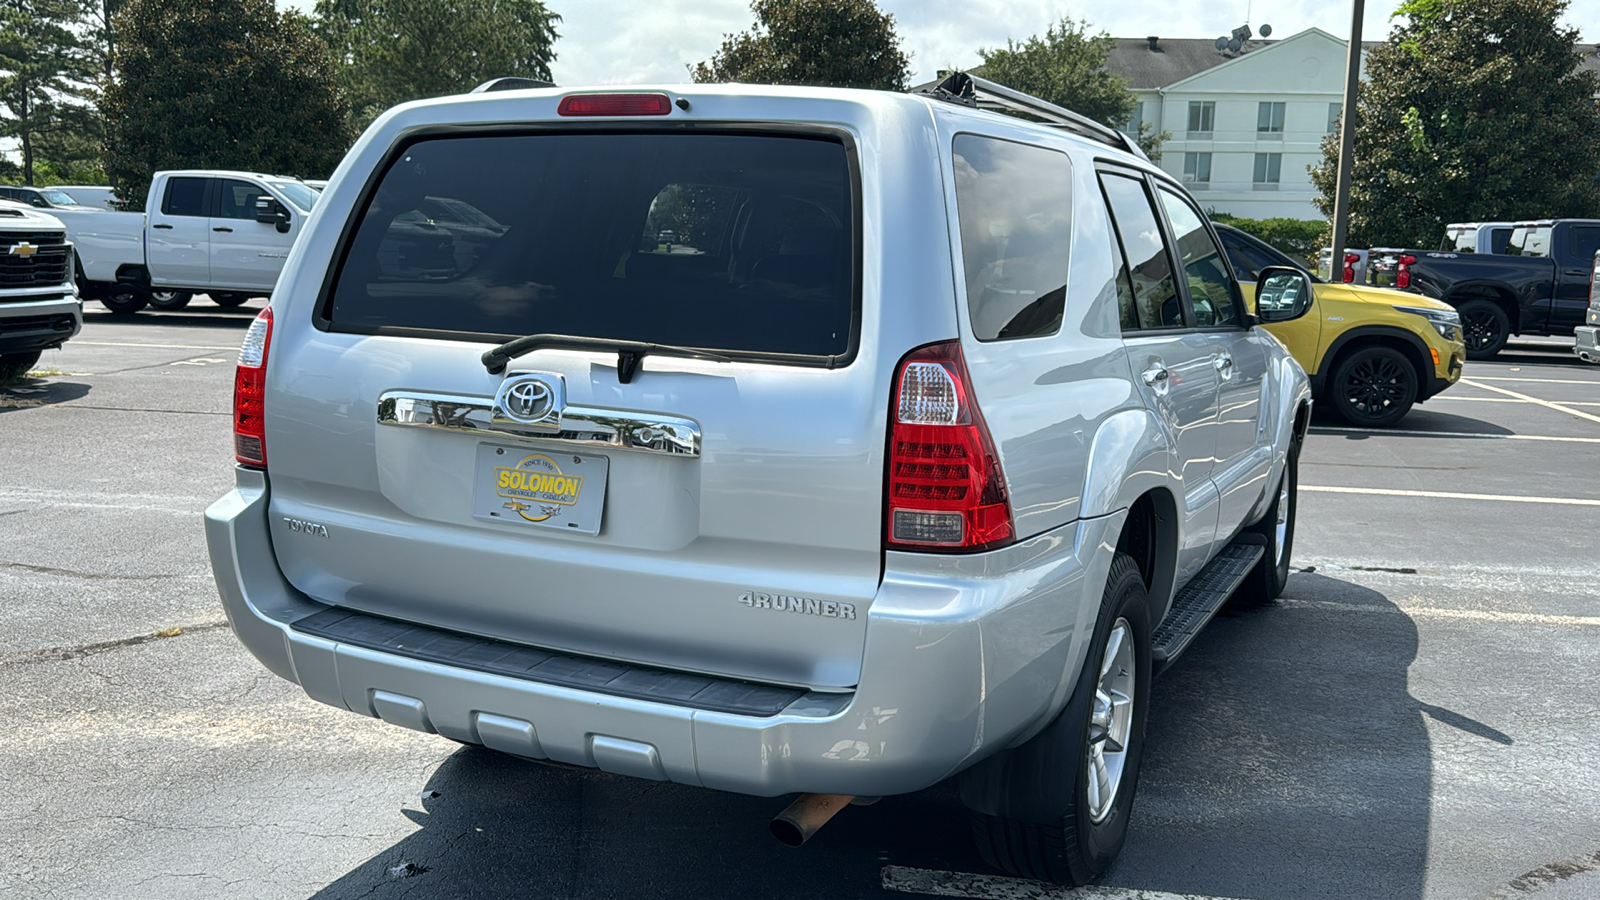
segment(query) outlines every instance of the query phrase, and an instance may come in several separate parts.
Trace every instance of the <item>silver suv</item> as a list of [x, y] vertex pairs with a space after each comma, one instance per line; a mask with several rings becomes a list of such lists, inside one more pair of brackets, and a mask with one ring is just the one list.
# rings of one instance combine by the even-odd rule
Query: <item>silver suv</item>
[[[489, 90], [398, 107], [377, 120], [342, 163], [241, 351], [235, 402], [237, 487], [206, 512], [216, 578], [235, 633], [268, 668], [333, 706], [514, 755], [753, 795], [804, 794], [772, 827], [797, 844], [850, 799], [913, 792], [958, 774], [986, 858], [1017, 874], [1079, 884], [1100, 874], [1121, 847], [1135, 790], [1151, 675], [1173, 660], [1230, 594], [1267, 601], [1283, 589], [1293, 536], [1296, 455], [1311, 403], [1305, 374], [1247, 307], [1207, 220], [1180, 186], [1109, 129], [985, 82], [958, 76], [921, 94], [711, 85], [625, 91]], [[1312, 293], [1299, 271], [1267, 269], [1257, 286], [1264, 318], [1302, 315]], [[1044, 125], [989, 111], [998, 104], [1051, 121]]]

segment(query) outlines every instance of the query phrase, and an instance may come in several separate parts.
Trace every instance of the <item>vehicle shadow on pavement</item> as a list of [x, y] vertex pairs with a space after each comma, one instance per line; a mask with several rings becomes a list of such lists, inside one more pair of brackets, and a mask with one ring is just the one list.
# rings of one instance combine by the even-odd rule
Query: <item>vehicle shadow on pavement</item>
[[952, 783], [842, 811], [803, 848], [791, 850], [771, 837], [766, 824], [790, 798], [755, 798], [671, 784], [657, 784], [593, 771], [535, 764], [478, 748], [465, 748], [444, 761], [427, 784], [417, 809], [401, 811], [422, 828], [314, 895], [317, 900], [342, 900], [359, 897], [726, 898], [881, 895], [881, 869], [889, 864], [984, 873], [967, 833], [965, 816]]
[[234, 308], [206, 307], [195, 309], [186, 309], [181, 312], [158, 312], [146, 311], [130, 315], [112, 313], [108, 311], [85, 311], [85, 324], [119, 326], [158, 325], [162, 326], [215, 328], [219, 327], [236, 327], [242, 330], [248, 328], [263, 306], [253, 303]]
[[89, 393], [91, 386], [85, 383], [59, 381], [52, 378], [38, 377], [34, 378], [23, 378], [0, 385], [0, 414], [64, 403], [81, 399]]
[[[1584, 361], [1573, 352], [1572, 344], [1534, 344], [1518, 343], [1513, 339], [1494, 358], [1495, 363], [1515, 365], [1541, 365], [1580, 369], [1595, 369], [1594, 365]], [[1486, 370], [1481, 364], [1475, 365], [1469, 362], [1464, 373], [1466, 377], [1485, 374]]]
[[1334, 412], [1325, 404], [1314, 409], [1311, 426], [1313, 430], [1321, 428], [1332, 429], [1328, 433], [1337, 433], [1349, 440], [1363, 440], [1373, 436], [1380, 436], [1389, 431], [1397, 432], [1399, 437], [1418, 437], [1405, 432], [1437, 432], [1454, 436], [1462, 434], [1505, 435], [1515, 434], [1511, 429], [1475, 418], [1427, 409], [1419, 406], [1414, 408], [1390, 428], [1357, 429]]
[[1127, 847], [1105, 882], [1112, 885], [1251, 900], [1342, 897], [1419, 898], [1424, 892], [1432, 789], [1430, 743], [1423, 716], [1486, 727], [1448, 711], [1425, 706], [1408, 693], [1408, 670], [1418, 651], [1415, 623], [1380, 593], [1330, 577], [1296, 572], [1279, 604], [1217, 617], [1154, 689], [1144, 766]]

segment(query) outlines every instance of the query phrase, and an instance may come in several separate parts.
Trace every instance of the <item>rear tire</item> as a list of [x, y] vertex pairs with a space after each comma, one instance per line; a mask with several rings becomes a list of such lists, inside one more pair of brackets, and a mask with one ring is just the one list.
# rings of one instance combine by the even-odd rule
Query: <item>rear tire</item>
[[1489, 299], [1475, 298], [1461, 303], [1457, 308], [1462, 321], [1466, 355], [1469, 360], [1486, 360], [1494, 358], [1504, 347], [1510, 336], [1509, 317], [1501, 306]]
[[1265, 605], [1276, 600], [1286, 587], [1290, 571], [1297, 511], [1298, 465], [1299, 446], [1297, 442], [1290, 447], [1276, 497], [1260, 522], [1246, 529], [1246, 534], [1258, 538], [1265, 551], [1263, 557], [1230, 599], [1230, 604], [1236, 608], [1251, 608]]
[[153, 291], [150, 296], [149, 306], [154, 309], [168, 311], [182, 310], [192, 301], [193, 293], [182, 291]]
[[41, 350], [21, 353], [13, 353], [0, 356], [0, 385], [22, 376], [36, 364], [41, 356]]
[[1374, 428], [1392, 426], [1410, 410], [1418, 394], [1418, 376], [1409, 360], [1399, 351], [1387, 346], [1375, 345], [1358, 349], [1341, 359], [1324, 391], [1335, 411], [1347, 422], [1358, 427]]
[[1066, 708], [1042, 732], [1017, 749], [1002, 751], [961, 775], [961, 795], [971, 814], [972, 831], [979, 851], [989, 865], [1017, 876], [1071, 885], [1084, 885], [1106, 871], [1124, 844], [1138, 779], [1151, 677], [1150, 625], [1147, 590], [1134, 560], [1118, 552], [1108, 577], [1088, 655]]
[[132, 315], [145, 308], [150, 300], [148, 292], [122, 290], [102, 297], [100, 302], [112, 313], [122, 315]]
[[216, 293], [209, 295], [212, 301], [219, 306], [226, 308], [235, 308], [244, 304], [250, 299], [248, 295], [239, 293]]

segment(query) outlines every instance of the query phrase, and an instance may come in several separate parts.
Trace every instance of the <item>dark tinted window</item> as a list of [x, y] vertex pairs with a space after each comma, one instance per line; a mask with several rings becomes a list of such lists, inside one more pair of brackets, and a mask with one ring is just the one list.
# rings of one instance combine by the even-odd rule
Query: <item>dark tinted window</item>
[[1495, 254], [1504, 254], [1507, 250], [1511, 235], [1511, 228], [1494, 228], [1491, 234], [1491, 252]]
[[958, 135], [954, 141], [954, 164], [957, 204], [969, 311], [975, 336], [981, 341], [1053, 334], [1059, 330], [1064, 309], [1071, 230], [1071, 165], [1065, 153], [976, 135]]
[[1591, 260], [1600, 248], [1600, 226], [1570, 226], [1569, 245], [1571, 255], [1577, 259], [1586, 263]]
[[549, 333], [665, 343], [737, 351], [840, 356], [849, 348], [853, 311], [851, 183], [845, 148], [835, 141], [785, 136], [597, 133], [435, 138], [415, 143], [392, 164], [361, 219], [334, 287], [329, 317], [338, 324], [362, 328], [391, 326], [497, 335]]
[[1236, 276], [1240, 281], [1254, 283], [1261, 270], [1270, 266], [1286, 264], [1281, 260], [1276, 259], [1257, 246], [1240, 238], [1236, 233], [1220, 229], [1219, 234]]
[[164, 214], [176, 216], [207, 216], [208, 212], [205, 208], [205, 196], [208, 179], [195, 177], [175, 177], [168, 180], [161, 210]]
[[205, 186], [211, 178], [166, 178], [166, 194], [162, 201], [162, 212], [169, 216], [205, 216]]
[[265, 190], [251, 183], [232, 179], [223, 179], [218, 182], [220, 197], [218, 215], [223, 218], [244, 219], [254, 220], [255, 216], [255, 202], [257, 198], [267, 195]]
[[1173, 277], [1169, 252], [1148, 194], [1141, 180], [1106, 173], [1101, 179], [1125, 253], [1140, 327], [1148, 329], [1180, 327], [1184, 325], [1180, 303]]

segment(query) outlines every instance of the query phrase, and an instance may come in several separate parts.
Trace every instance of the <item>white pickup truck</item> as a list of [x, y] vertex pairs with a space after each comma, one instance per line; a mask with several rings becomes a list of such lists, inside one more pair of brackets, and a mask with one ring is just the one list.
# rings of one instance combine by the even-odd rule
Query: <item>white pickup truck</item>
[[53, 210], [66, 226], [77, 253], [80, 292], [87, 299], [98, 300], [113, 312], [131, 314], [151, 305], [168, 309], [184, 307], [194, 293], [205, 293], [222, 306], [237, 306], [251, 297], [269, 295], [287, 256], [317, 197], [317, 192], [294, 178], [218, 170], [180, 170], [155, 173], [143, 214], [77, 209]]

